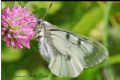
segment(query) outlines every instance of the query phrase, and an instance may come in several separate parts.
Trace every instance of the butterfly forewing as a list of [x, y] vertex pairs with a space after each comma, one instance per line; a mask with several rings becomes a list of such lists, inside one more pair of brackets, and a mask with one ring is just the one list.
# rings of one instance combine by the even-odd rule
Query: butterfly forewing
[[[55, 31], [51, 31], [51, 36], [55, 47], [63, 53], [61, 54], [64, 54], [65, 56], [66, 52], [65, 52], [68, 48], [68, 53], [73, 57], [77, 56], [80, 61], [82, 61], [82, 65], [84, 68], [91, 67], [103, 61], [108, 56], [108, 52], [107, 52], [106, 48], [99, 43], [95, 41], [82, 36], [83, 37], [77, 37], [79, 36], [72, 33], [61, 31], [57, 31], [57, 30]], [[67, 36], [69, 33], [69, 38], [67, 38], [66, 34]]]

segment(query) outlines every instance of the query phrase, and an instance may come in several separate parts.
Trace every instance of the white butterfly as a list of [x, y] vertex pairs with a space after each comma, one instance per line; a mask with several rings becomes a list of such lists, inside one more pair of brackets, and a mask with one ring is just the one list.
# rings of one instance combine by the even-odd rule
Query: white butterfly
[[85, 68], [91, 67], [96, 65], [100, 63], [108, 57], [108, 52], [106, 48], [104, 46], [97, 42], [89, 39], [85, 37], [81, 36], [79, 36], [70, 32], [64, 31], [57, 28], [56, 27], [56, 26], [49, 23], [40, 19], [39, 22], [38, 29], [36, 30], [38, 41], [39, 39], [40, 50], [41, 54], [44, 58], [49, 64], [49, 68], [53, 74], [57, 75], [58, 76], [64, 76], [74, 78], [72, 77], [77, 77], [83, 70]]

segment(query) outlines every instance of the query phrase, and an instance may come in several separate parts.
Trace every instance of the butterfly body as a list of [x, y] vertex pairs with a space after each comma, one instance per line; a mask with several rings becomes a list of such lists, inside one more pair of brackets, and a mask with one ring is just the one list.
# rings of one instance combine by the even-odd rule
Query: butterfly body
[[40, 50], [41, 54], [44, 58], [49, 64], [49, 68], [53, 74], [57, 75], [58, 76], [75, 77], [77, 77], [83, 70], [85, 68], [91, 67], [100, 63], [107, 58], [108, 54], [106, 48], [99, 43], [95, 41], [89, 39], [85, 37], [76, 35], [76, 34], [59, 29], [56, 26], [49, 23], [45, 21], [39, 19], [38, 30], [36, 31], [40, 46]]

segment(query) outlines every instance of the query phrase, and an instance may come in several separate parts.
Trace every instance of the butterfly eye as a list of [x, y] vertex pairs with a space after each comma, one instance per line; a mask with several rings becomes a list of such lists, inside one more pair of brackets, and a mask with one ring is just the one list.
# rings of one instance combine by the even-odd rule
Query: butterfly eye
[[40, 25], [42, 21], [42, 20], [39, 19], [38, 21], [38, 25]]
[[37, 36], [38, 40], [39, 39], [43, 36]]

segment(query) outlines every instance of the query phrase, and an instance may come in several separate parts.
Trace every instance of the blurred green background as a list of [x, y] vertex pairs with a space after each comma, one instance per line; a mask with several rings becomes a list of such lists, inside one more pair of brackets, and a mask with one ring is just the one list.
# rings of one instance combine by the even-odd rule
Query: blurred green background
[[[90, 37], [101, 43], [105, 46], [106, 46], [109, 52], [109, 58], [104, 62], [92, 68], [86, 69], [76, 78], [70, 79], [71, 78], [61, 77], [57, 77], [51, 73], [47, 66], [49, 65], [44, 61], [39, 52], [38, 47], [38, 43], [36, 40], [32, 40], [31, 43], [31, 48], [29, 49], [15, 49], [11, 47], [8, 47], [7, 48], [2, 38], [2, 80], [120, 80], [120, 3], [119, 1], [113, 2], [102, 2], [104, 1], [98, 2], [100, 1], [93, 2], [85, 1], [87, 2], [81, 1], [82, 2], [66, 1], [68, 2], [56, 1], [58, 2], [53, 2], [53, 4], [49, 12], [45, 18], [45, 20], [55, 25], [56, 25], [62, 29], [66, 30], [80, 34]], [[41, 18], [45, 14], [44, 12], [45, 10], [42, 11], [41, 8], [46, 8], [47, 10], [51, 2], [43, 1], [35, 1], [15, 2], [4, 2], [3, 0], [2, 5], [2, 9], [3, 9], [7, 6], [11, 7], [15, 4], [16, 5], [26, 6], [27, 8], [31, 10], [35, 13], [37, 17]]]

